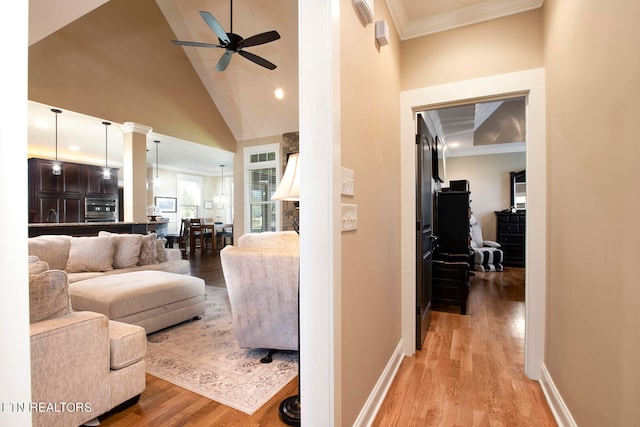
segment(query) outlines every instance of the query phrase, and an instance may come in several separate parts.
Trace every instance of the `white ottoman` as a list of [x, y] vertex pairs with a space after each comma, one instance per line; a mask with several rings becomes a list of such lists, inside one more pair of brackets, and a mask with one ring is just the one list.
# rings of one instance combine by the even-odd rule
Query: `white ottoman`
[[111, 320], [143, 326], [147, 334], [205, 314], [205, 284], [203, 279], [188, 275], [150, 270], [100, 276], [68, 284], [74, 311], [91, 311], [104, 314]]

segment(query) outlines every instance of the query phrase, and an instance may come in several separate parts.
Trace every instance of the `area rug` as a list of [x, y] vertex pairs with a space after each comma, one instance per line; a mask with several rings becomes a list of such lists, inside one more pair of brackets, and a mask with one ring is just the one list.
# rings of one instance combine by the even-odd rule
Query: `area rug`
[[274, 354], [272, 363], [266, 364], [260, 363], [260, 359], [266, 355], [267, 351], [263, 349], [248, 349], [240, 348], [233, 332], [230, 306], [226, 289], [206, 285], [205, 314], [200, 320], [187, 322], [148, 335], [147, 340], [146, 371], [150, 374], [250, 415], [254, 413], [295, 377], [298, 371], [297, 352], [287, 351]]

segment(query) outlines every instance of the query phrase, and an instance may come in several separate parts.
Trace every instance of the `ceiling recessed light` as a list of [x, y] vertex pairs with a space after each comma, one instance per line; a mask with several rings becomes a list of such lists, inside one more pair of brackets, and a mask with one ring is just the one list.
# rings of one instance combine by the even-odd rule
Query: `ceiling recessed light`
[[460, 146], [460, 144], [456, 142], [454, 142], [447, 145], [451, 148], [456, 148]]
[[283, 99], [284, 97], [284, 92], [282, 88], [277, 88], [274, 92], [275, 97], [278, 99]]

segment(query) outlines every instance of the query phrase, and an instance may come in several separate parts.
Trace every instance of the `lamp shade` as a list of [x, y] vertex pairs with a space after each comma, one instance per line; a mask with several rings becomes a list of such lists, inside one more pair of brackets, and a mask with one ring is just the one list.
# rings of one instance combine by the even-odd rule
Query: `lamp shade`
[[279, 185], [271, 200], [279, 200], [298, 201], [300, 193], [299, 186], [300, 173], [299, 168], [299, 154], [296, 153], [289, 156], [285, 172]]

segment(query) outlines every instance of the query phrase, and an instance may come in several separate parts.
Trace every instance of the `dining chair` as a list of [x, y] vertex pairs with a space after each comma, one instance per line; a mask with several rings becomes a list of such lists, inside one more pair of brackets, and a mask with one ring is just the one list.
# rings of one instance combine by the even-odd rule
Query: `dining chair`
[[180, 230], [178, 234], [172, 233], [165, 236], [167, 240], [166, 245], [167, 249], [173, 247], [175, 243], [178, 243], [178, 246], [181, 251], [182, 257], [185, 260], [187, 256], [187, 243], [189, 236], [189, 228], [188, 219], [181, 219], [180, 224]]
[[219, 223], [221, 230], [215, 233], [216, 243], [216, 249], [219, 251], [223, 249], [227, 244], [233, 245], [234, 234], [233, 229], [233, 224], [221, 224]]
[[190, 248], [195, 252], [196, 249], [202, 249], [204, 246], [204, 241], [202, 225], [202, 218], [188, 218]]

